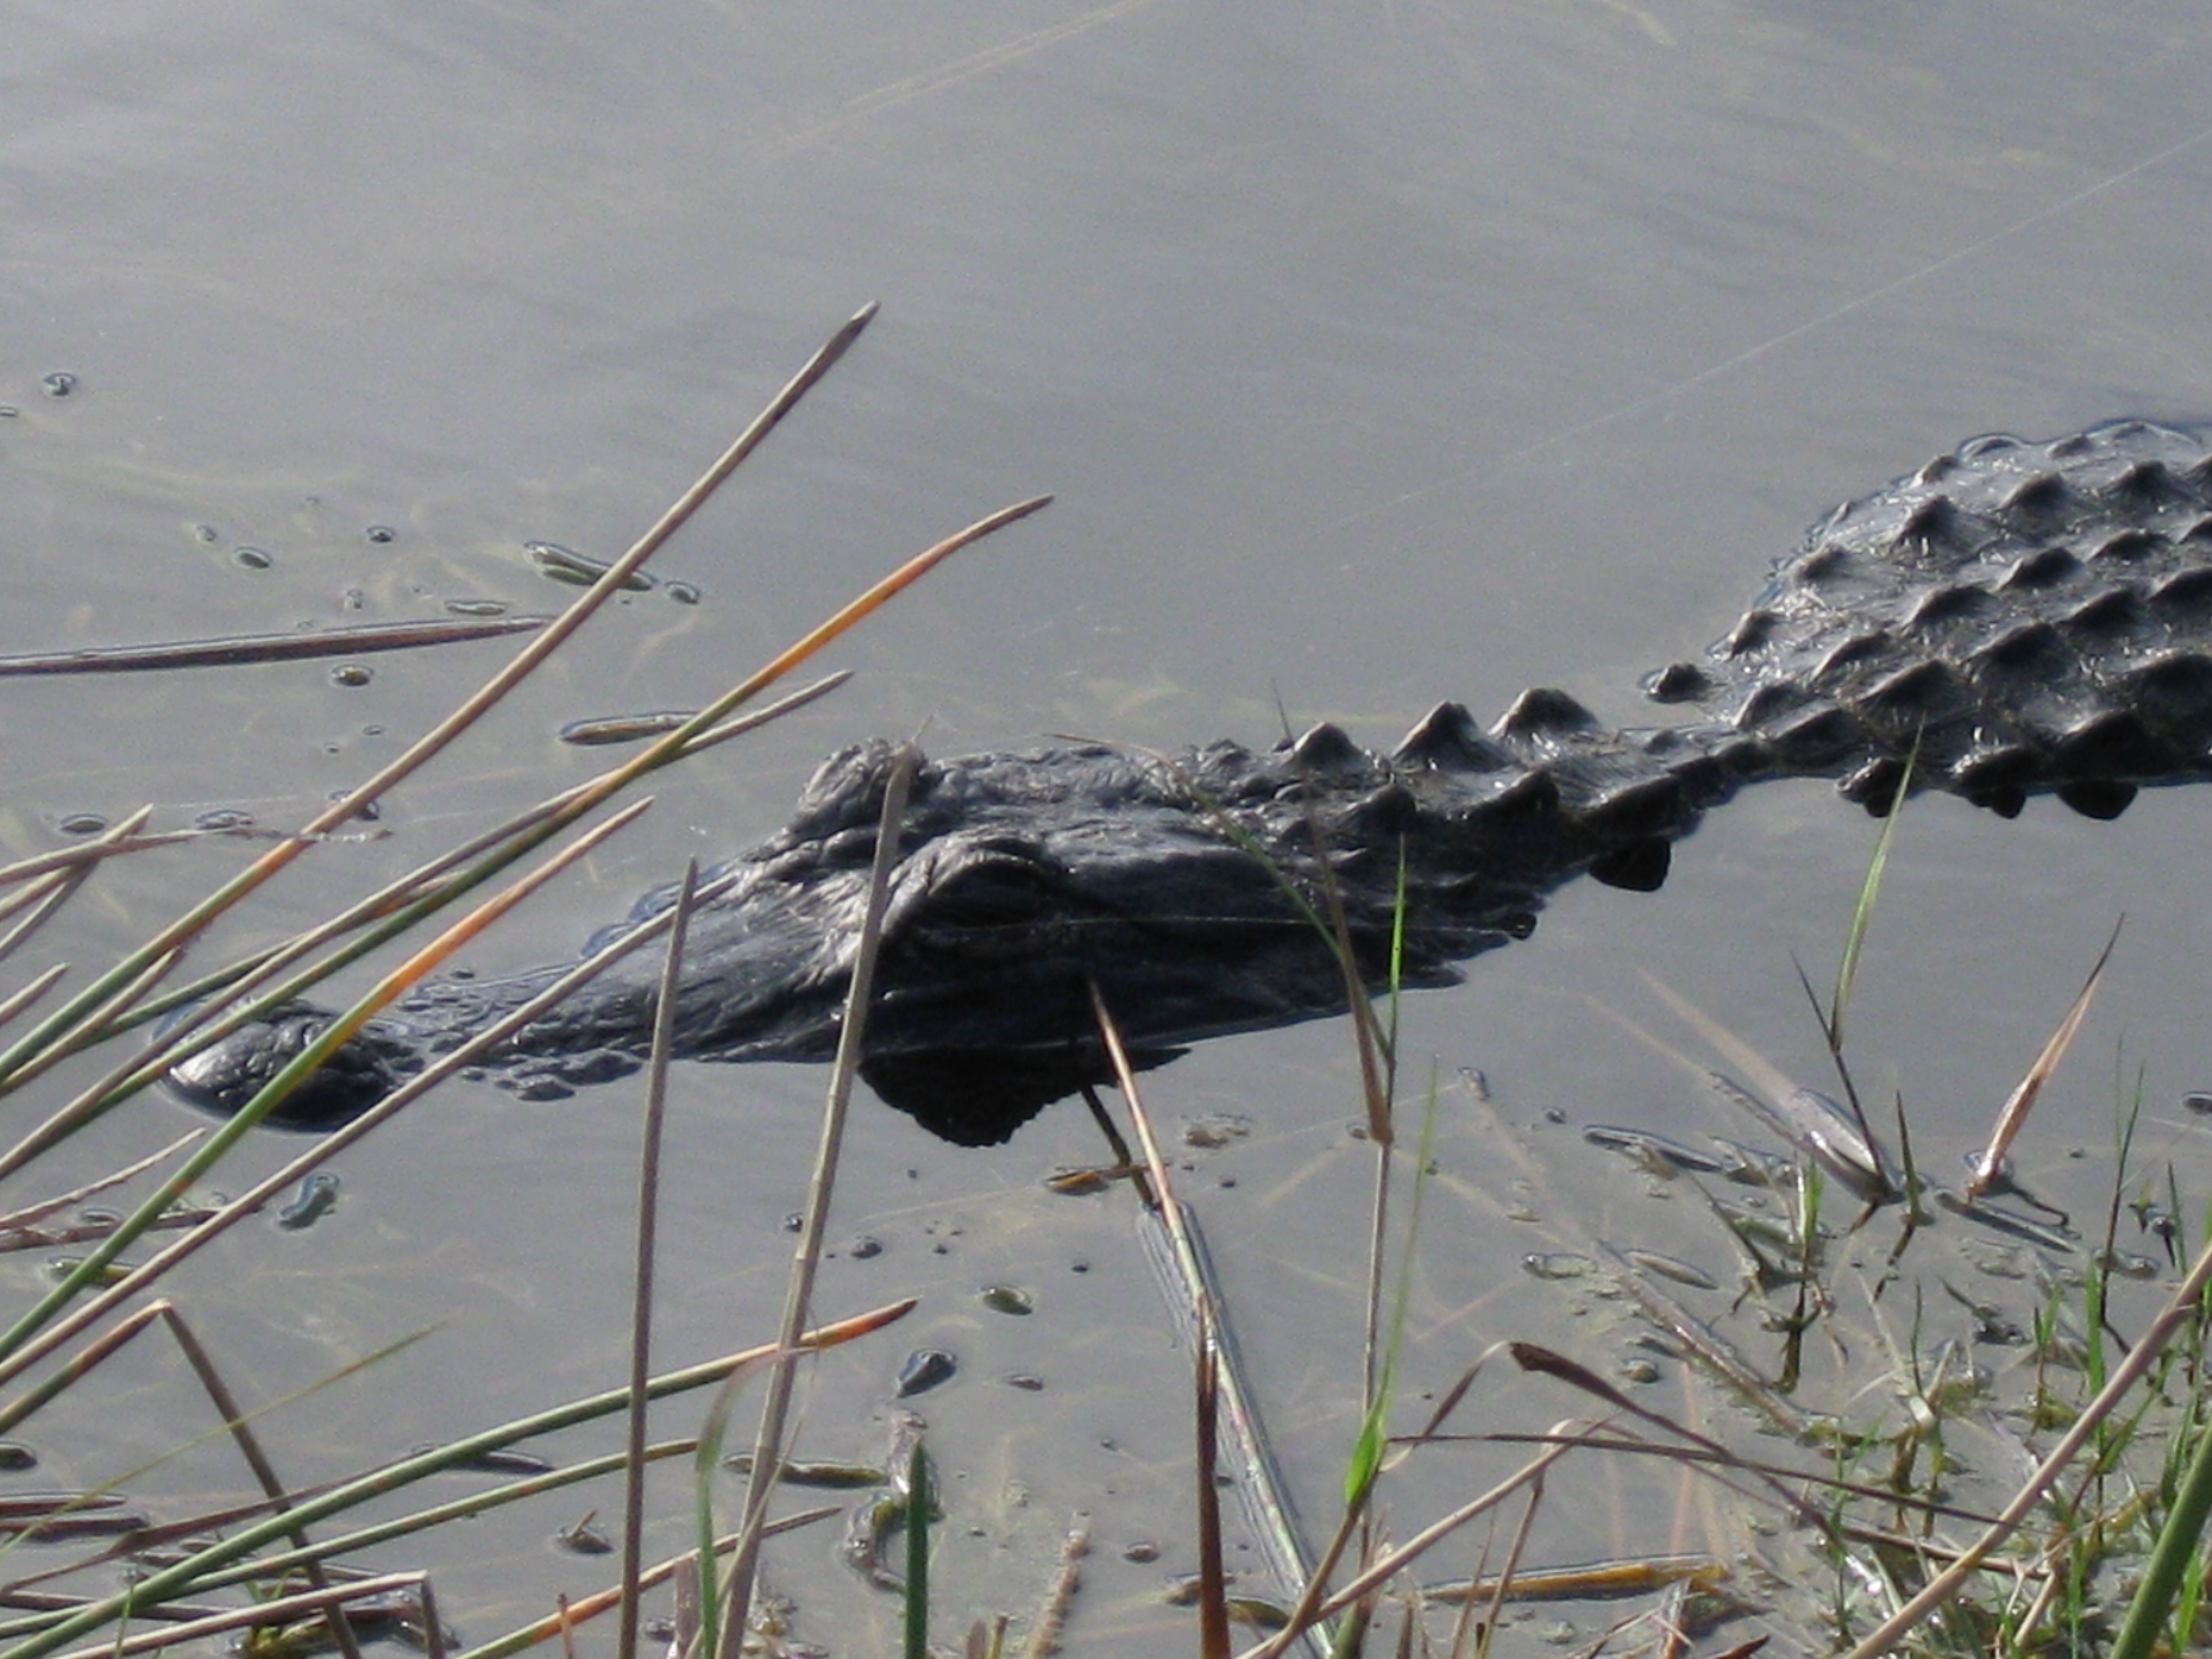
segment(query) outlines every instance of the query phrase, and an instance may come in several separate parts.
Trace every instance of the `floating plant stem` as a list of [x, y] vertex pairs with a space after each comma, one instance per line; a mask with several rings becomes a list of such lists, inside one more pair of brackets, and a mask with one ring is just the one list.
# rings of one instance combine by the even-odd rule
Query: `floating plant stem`
[[47, 653], [0, 656], [0, 678], [100, 672], [125, 672], [245, 665], [380, 653], [498, 637], [544, 628], [551, 619], [541, 615], [480, 620], [406, 620], [360, 624], [307, 633], [263, 634], [139, 646], [101, 647]]

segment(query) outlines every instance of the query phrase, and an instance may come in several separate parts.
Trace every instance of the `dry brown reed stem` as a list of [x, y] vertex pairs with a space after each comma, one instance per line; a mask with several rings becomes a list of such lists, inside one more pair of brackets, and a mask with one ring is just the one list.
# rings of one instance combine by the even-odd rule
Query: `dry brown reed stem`
[[[388, 764], [308, 821], [296, 839], [278, 842], [125, 958], [110, 977], [131, 979], [201, 931], [210, 920], [284, 869], [321, 835], [347, 822], [441, 751], [538, 666], [620, 589], [622, 584], [699, 508], [857, 339], [877, 311], [872, 303], [850, 319], [770, 402], [715, 463], [660, 516], [636, 543], [484, 685]], [[7, 1083], [26, 1058], [82, 1016], [106, 993], [97, 986], [72, 1001], [40, 1030], [0, 1054], [0, 1084]], [[16, 1165], [0, 1158], [0, 1176]]]
[[0, 1235], [27, 1230], [46, 1216], [73, 1206], [101, 1192], [123, 1184], [204, 1137], [206, 1130], [195, 1128], [155, 1152], [78, 1188], [0, 1216]]
[[666, 1101], [666, 1080], [672, 1054], [684, 951], [699, 885], [698, 864], [689, 860], [678, 890], [655, 1004], [638, 1174], [638, 1205], [632, 1309], [630, 1404], [628, 1414], [622, 1566], [623, 1600], [617, 1638], [617, 1659], [636, 1659], [640, 1625], [636, 1593], [642, 1566], [648, 1388], [660, 1160]]
[[719, 1601], [723, 1610], [720, 1659], [739, 1659], [749, 1615], [760, 1539], [782, 1460], [787, 1415], [795, 1382], [796, 1340], [808, 1315], [842, 1150], [852, 1088], [860, 1063], [890, 877], [900, 854], [900, 834], [908, 799], [921, 758], [918, 750], [908, 744], [895, 755], [886, 781], [862, 921], [854, 950], [851, 975], [800, 1232], [794, 1251], [779, 1335], [780, 1352], [767, 1381], [738, 1547], [734, 1552]]
[[1277, 1659], [1314, 1624], [1352, 1607], [1407, 1568], [1439, 1542], [1542, 1476], [1570, 1448], [1564, 1444], [1547, 1449], [1478, 1497], [1413, 1534], [1405, 1544], [1376, 1559], [1342, 1588], [1310, 1607], [1303, 1602], [1285, 1628], [1241, 1656], [1241, 1659]]
[[[1808, 1470], [1768, 1461], [1747, 1458], [1725, 1448], [1717, 1451], [1633, 1437], [1627, 1430], [1609, 1424], [1605, 1433], [1581, 1437], [1575, 1443], [1612, 1455], [1649, 1456], [1679, 1464], [1756, 1474], [1769, 1481], [1791, 1482], [1919, 1516], [1946, 1518], [1983, 1528], [1996, 1523], [1989, 1513], [1896, 1491], [1892, 1486], [1844, 1480], [1826, 1470]], [[1849, 1522], [1835, 1522], [1837, 1536], [1911, 1547], [1948, 1560], [1957, 1553], [1925, 1536], [1905, 1539], [1895, 1533]], [[1498, 1444], [1556, 1444], [1564, 1442], [1559, 1435], [1499, 1431], [1470, 1435], [1422, 1436], [1423, 1441], [1443, 1444], [1474, 1439]], [[1751, 1487], [1723, 1481], [1729, 1492], [1749, 1499], [1759, 1496]], [[1782, 1507], [1795, 1516], [1802, 1507], [1794, 1498]]]
[[418, 1589], [418, 1603], [422, 1616], [422, 1633], [426, 1659], [448, 1659], [443, 1620], [439, 1611], [434, 1586], [430, 1577], [425, 1575]]
[[[1492, 1594], [1488, 1599], [1489, 1626], [1496, 1628], [1510, 1593], [1511, 1586], [1523, 1560], [1533, 1525], [1545, 1492], [1545, 1474], [1540, 1471], [1528, 1482], [1528, 1496], [1508, 1545], [1505, 1559], [1497, 1577]], [[1462, 1624], [1471, 1613], [1474, 1603], [1471, 1597], [1468, 1611], [1461, 1617]]]
[[[183, 1560], [158, 1568], [119, 1593], [94, 1598], [15, 1644], [14, 1659], [36, 1659], [145, 1605], [191, 1589], [206, 1575], [251, 1556], [291, 1525], [311, 1522], [349, 1510], [452, 1465], [459, 1458], [617, 1411], [627, 1399], [627, 1389], [578, 1400], [423, 1453], [413, 1454], [302, 1498], [293, 1512], [236, 1531], [209, 1543]], [[679, 1392], [726, 1379], [744, 1368], [763, 1364], [779, 1350], [764, 1345], [671, 1372], [654, 1381], [656, 1395]], [[915, 1305], [911, 1298], [805, 1333], [801, 1346], [809, 1348], [835, 1346], [870, 1334], [905, 1316]]]
[[1200, 1534], [1200, 1652], [1203, 1659], [1228, 1659], [1231, 1652], [1218, 1473], [1218, 1364], [1207, 1306], [1197, 1308], [1197, 1338], [1194, 1380], [1196, 1446], [1195, 1494]]
[[[1262, 1516], [1263, 1547], [1289, 1588], [1315, 1577], [1285, 1500], [1249, 1390], [1231, 1341], [1194, 1218], [1174, 1194], [1166, 1164], [1117, 1025], [1097, 985], [1088, 986], [1096, 1024], [1139, 1139], [1147, 1185], [1139, 1186], [1149, 1212], [1166, 1237], [1176, 1279], [1194, 1316], [1188, 1332], [1200, 1375], [1201, 1408], [1218, 1425], [1219, 1412], [1226, 1410], [1245, 1474], [1243, 1489]], [[1202, 1586], [1210, 1599], [1222, 1588], [1218, 1582]], [[1109, 1126], [1093, 1091], [1091, 1097], [1094, 1111]], [[1200, 1492], [1210, 1493], [1211, 1481], [1201, 1469]], [[1207, 1498], [1201, 1495], [1201, 1523], [1206, 1522]]]
[[2168, 1301], [2117, 1366], [2106, 1383], [2079, 1413], [2067, 1431], [1998, 1515], [1994, 1524], [1899, 1609], [1850, 1650], [1844, 1659], [1874, 1659], [1893, 1650], [1927, 1616], [1948, 1601], [2026, 1519], [2084, 1445], [2155, 1362], [2177, 1333], [2201, 1314], [2200, 1304], [2212, 1281], [2212, 1240], [2208, 1240]]
[[338, 1611], [345, 1602], [419, 1588], [427, 1579], [420, 1571], [386, 1575], [280, 1597], [130, 1637], [118, 1635], [115, 1641], [70, 1651], [60, 1659], [115, 1659], [238, 1630], [267, 1627], [310, 1613], [325, 1613], [333, 1631], [344, 1625], [349, 1644], [352, 1640], [349, 1624]]
[[1133, 1127], [1150, 1183], [1145, 1202], [1168, 1239], [1168, 1250], [1191, 1311], [1190, 1343], [1197, 1374], [1199, 1413], [1199, 1544], [1211, 1566], [1199, 1574], [1199, 1621], [1205, 1655], [1228, 1655], [1228, 1584], [1221, 1573], [1221, 1506], [1212, 1478], [1222, 1407], [1226, 1406], [1245, 1470], [1245, 1491], [1265, 1513], [1265, 1540], [1288, 1586], [1313, 1578], [1274, 1470], [1248, 1387], [1224, 1333], [1224, 1322], [1194, 1221], [1175, 1194], [1162, 1152], [1118, 1025], [1097, 982], [1091, 982], [1091, 1009]]
[[[367, 1113], [319, 1139], [297, 1158], [250, 1188], [175, 1242], [50, 1325], [0, 1360], [0, 1383], [11, 1379], [152, 1284], [190, 1255], [385, 1122], [447, 1078], [465, 1068], [635, 949], [659, 937], [673, 919], [665, 911], [613, 940], [530, 1000], [410, 1079]], [[21, 1418], [17, 1401], [0, 1407], [0, 1432]], [[726, 879], [703, 890], [708, 895], [726, 889]]]
[[2087, 1013], [2119, 937], [2122, 924], [2118, 923], [2069, 1010], [2033, 1065], [2002, 1105], [1987, 1145], [1961, 1190], [1971, 1203], [1988, 1194], [2001, 1181], [2005, 1158], [2045, 1085], [2066, 1054]]
[[1703, 1451], [1718, 1466], [1753, 1475], [1797, 1522], [1820, 1528], [1833, 1540], [1832, 1528], [1819, 1509], [1795, 1493], [1784, 1481], [1764, 1474], [1758, 1467], [1736, 1457], [1725, 1446], [1687, 1425], [1640, 1404], [1582, 1364], [1539, 1344], [1514, 1340], [1506, 1345], [1516, 1364], [1525, 1370], [1548, 1376], [1588, 1394], [1614, 1411], [1638, 1419]]
[[[12, 1586], [0, 1590], [0, 1608], [33, 1613], [65, 1613], [82, 1604], [82, 1595], [21, 1589]], [[137, 1615], [142, 1619], [177, 1623], [191, 1619], [216, 1616], [230, 1609], [198, 1603], [172, 1602], [161, 1607], [144, 1609]]]
[[[40, 1584], [83, 1574], [113, 1563], [138, 1563], [175, 1547], [186, 1547], [221, 1528], [264, 1518], [272, 1508], [267, 1498], [256, 1498], [195, 1512], [158, 1525], [148, 1524], [111, 1534], [95, 1528], [89, 1535], [112, 1537], [105, 1548], [21, 1576], [0, 1587], [0, 1606], [15, 1605], [17, 1593]], [[106, 1486], [97, 1490], [98, 1503], [82, 1494], [74, 1501], [89, 1513], [96, 1528], [104, 1508], [125, 1501]], [[0, 1622], [0, 1639], [42, 1628], [52, 1620], [35, 1618]], [[325, 1547], [289, 1552], [294, 1559], [328, 1560], [336, 1552]], [[295, 1489], [288, 1495], [295, 1500], [310, 1498], [328, 1488], [326, 1485]], [[44, 1532], [43, 1523], [34, 1528], [26, 1522], [17, 1533]], [[58, 1517], [66, 1522], [76, 1512], [58, 1509]], [[66, 1604], [72, 1608], [83, 1603], [82, 1593]], [[132, 1473], [136, 1474], [167, 1460], [164, 1457]], [[274, 1577], [261, 1572], [257, 1562], [253, 1577]], [[196, 1445], [208, 1436], [187, 1443]]]
[[137, 646], [100, 647], [56, 653], [0, 656], [0, 678], [100, 672], [123, 672], [298, 660], [341, 654], [367, 654], [495, 637], [542, 628], [550, 619], [538, 615], [483, 619], [404, 620], [360, 624], [311, 634], [275, 633]]
[[[162, 1310], [162, 1322], [188, 1363], [274, 1510], [282, 1511], [291, 1506], [288, 1491], [252, 1426], [251, 1415], [243, 1407], [184, 1315], [164, 1297], [154, 1304]], [[334, 1613], [327, 1620], [331, 1635], [344, 1659], [362, 1659], [349, 1621]], [[311, 1560], [305, 1568], [309, 1585], [313, 1590], [324, 1591], [331, 1588], [319, 1561]], [[307, 1534], [302, 1528], [291, 1534], [294, 1547], [305, 1550], [311, 1547]]]

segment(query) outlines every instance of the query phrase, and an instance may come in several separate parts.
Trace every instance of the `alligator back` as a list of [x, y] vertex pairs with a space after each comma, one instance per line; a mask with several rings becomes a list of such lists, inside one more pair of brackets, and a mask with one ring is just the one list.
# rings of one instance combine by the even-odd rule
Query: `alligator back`
[[1836, 509], [1776, 571], [1766, 592], [1701, 665], [1680, 663], [1651, 676], [1647, 689], [1662, 702], [1692, 702], [1764, 743], [1772, 772], [1838, 775], [1848, 796], [1882, 811], [1912, 761], [1913, 787], [1944, 789], [2012, 817], [2030, 793], [2051, 791], [2090, 817], [2116, 816], [2140, 786], [2204, 777], [2212, 722], [2212, 459], [2197, 434], [2130, 420], [2042, 443], [1999, 434], [1974, 439], [1886, 489]]

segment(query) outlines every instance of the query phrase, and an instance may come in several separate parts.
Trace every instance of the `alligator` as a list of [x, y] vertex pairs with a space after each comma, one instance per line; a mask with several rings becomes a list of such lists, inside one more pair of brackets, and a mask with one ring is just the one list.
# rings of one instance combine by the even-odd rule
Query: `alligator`
[[[1262, 752], [1224, 741], [1169, 757], [1097, 743], [923, 762], [915, 776], [890, 879], [862, 1073], [878, 1094], [949, 1140], [998, 1143], [1053, 1100], [1109, 1079], [1093, 988], [1139, 1066], [1159, 1065], [1201, 1039], [1345, 1012], [1351, 997], [1341, 945], [1366, 991], [1453, 983], [1466, 959], [1528, 934], [1548, 894], [1577, 876], [1650, 890], [1666, 878], [1672, 844], [1743, 786], [1773, 779], [1820, 776], [1878, 815], [1914, 791], [1948, 792], [2008, 817], [2046, 792], [2091, 818], [2116, 817], [2140, 787], [2212, 776], [2212, 444], [2193, 431], [2127, 420], [2048, 441], [1980, 436], [1815, 525], [1725, 639], [1646, 679], [1650, 696], [1689, 710], [1686, 722], [1616, 732], [1561, 690], [1530, 690], [1486, 731], [1458, 704], [1438, 705], [1389, 754], [1370, 752], [1328, 724]], [[894, 747], [875, 741], [834, 755], [809, 783], [787, 829], [720, 869], [728, 887], [692, 919], [675, 1024], [677, 1053], [708, 1060], [823, 1060], [836, 1050]], [[400, 1000], [288, 1102], [282, 1121], [306, 1127], [341, 1122], [556, 978], [567, 964], [501, 978], [434, 980]], [[526, 1097], [550, 1097], [636, 1068], [648, 1044], [658, 953], [638, 951], [484, 1059], [495, 1079]], [[294, 1003], [176, 1066], [172, 1086], [198, 1105], [234, 1112], [330, 1018]], [[673, 903], [666, 888], [640, 901], [633, 922]]]

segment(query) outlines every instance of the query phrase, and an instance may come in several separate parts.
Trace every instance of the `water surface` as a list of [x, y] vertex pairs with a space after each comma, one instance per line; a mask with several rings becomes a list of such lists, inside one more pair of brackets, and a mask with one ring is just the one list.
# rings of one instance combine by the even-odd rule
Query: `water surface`
[[[384, 838], [325, 848], [235, 934], [269, 937], [595, 766], [551, 736], [579, 715], [698, 703], [905, 554], [1001, 503], [1053, 489], [1050, 513], [959, 560], [833, 653], [857, 678], [830, 702], [667, 783], [647, 822], [477, 950], [486, 967], [558, 955], [691, 854], [730, 852], [773, 829], [817, 756], [862, 736], [915, 732], [945, 753], [1075, 732], [1159, 746], [1330, 719], [1384, 742], [1445, 696], [1492, 713], [1529, 683], [1565, 684], [1616, 720], [1637, 718], [1636, 676], [1719, 635], [1808, 520], [1974, 432], [2212, 411], [2204, 243], [2212, 155], [2200, 113], [2212, 35], [2190, 5], [1454, 4], [1275, 9], [1032, 3], [774, 11], [705, 5], [19, 7], [8, 24], [0, 133], [0, 448], [11, 526], [0, 585], [10, 650], [432, 615], [454, 599], [549, 608], [526, 542], [618, 552], [845, 313], [875, 297], [886, 312], [850, 361], [657, 564], [703, 596], [635, 595], [383, 816]], [[945, 1547], [946, 1613], [1029, 1607], [1073, 1515], [1098, 1537], [1073, 1644], [1098, 1652], [1190, 1650], [1158, 1585], [1190, 1561], [1183, 1366], [1128, 1231], [1127, 1198], [1051, 1199], [1039, 1176], [1095, 1152], [1079, 1114], [1060, 1111], [1001, 1152], [954, 1155], [872, 1109], [847, 1172], [836, 1236], [882, 1237], [883, 1255], [833, 1264], [824, 1309], [921, 1292], [906, 1328], [822, 1369], [805, 1433], [828, 1455], [868, 1454], [908, 1347], [957, 1348], [963, 1375], [926, 1405], [960, 1497]], [[284, 1472], [299, 1482], [611, 1382], [621, 1370], [635, 1095], [535, 1108], [456, 1088], [343, 1161], [341, 1209], [304, 1236], [247, 1229], [184, 1281], [198, 1318], [268, 1398], [432, 1325], [372, 1377], [289, 1409]], [[1969, 1143], [2064, 1006], [2117, 915], [2131, 917], [2106, 993], [2025, 1158], [2057, 1175], [2105, 1149], [2119, 1078], [2190, 1146], [2175, 1099], [2204, 1081], [2201, 799], [2179, 791], [2097, 827], [2042, 804], [2010, 825], [1945, 801], [1909, 816], [1868, 963], [1856, 1046], [1871, 1094], [1905, 1093], [1941, 1158]], [[1480, 1067], [1504, 1120], [1722, 1127], [1695, 1083], [1610, 1014], [1660, 1030], [1656, 974], [1802, 1077], [1822, 1063], [1791, 960], [1826, 980], [1873, 831], [1820, 787], [1774, 787], [1733, 805], [1681, 850], [1665, 894], [1566, 893], [1536, 937], [1405, 1010], [1408, 1078]], [[499, 659], [480, 646], [375, 663], [363, 687], [306, 664], [177, 678], [10, 684], [0, 697], [10, 854], [55, 845], [68, 814], [237, 808], [285, 825], [384, 760]], [[1342, 1024], [1212, 1045], [1155, 1082], [1164, 1116], [1244, 1112], [1256, 1127], [1193, 1176], [1308, 1506], [1325, 1505], [1349, 1431], [1366, 1169]], [[660, 1349], [670, 1364], [756, 1340], [770, 1327], [821, 1078], [801, 1068], [688, 1068], [678, 1097]], [[1439, 1388], [1498, 1335], [1573, 1340], [1553, 1297], [1511, 1276], [1528, 1228], [1489, 1193], [1500, 1155], [1484, 1115], [1452, 1104], [1441, 1160], [1465, 1195], [1433, 1217], [1413, 1386]], [[605, 1576], [543, 1542], [567, 1516], [472, 1530], [437, 1569], [449, 1614], [481, 1638]], [[51, 948], [82, 963], [121, 947], [243, 856], [222, 844], [116, 872]], [[98, 1480], [204, 1426], [153, 1360], [95, 1438], [47, 1429], [58, 1478]], [[804, 1633], [858, 1653], [888, 1641], [816, 1544], [790, 1552]], [[160, 1143], [182, 1119], [149, 1102], [71, 1152], [87, 1167]], [[1558, 1559], [1652, 1544], [1628, 1508], [1542, 1539]], [[1575, 1403], [1522, 1386], [1485, 1408], [1534, 1426]], [[1032, 1285], [1029, 1321], [979, 1309], [977, 1285]], [[1583, 1230], [1617, 1228], [1593, 1175]], [[1441, 1505], [1413, 1484], [1399, 1526]]]

